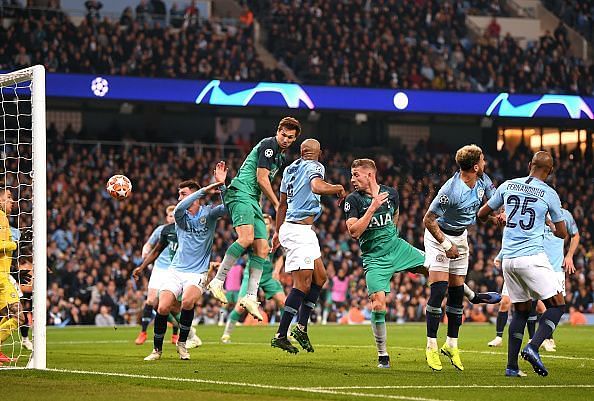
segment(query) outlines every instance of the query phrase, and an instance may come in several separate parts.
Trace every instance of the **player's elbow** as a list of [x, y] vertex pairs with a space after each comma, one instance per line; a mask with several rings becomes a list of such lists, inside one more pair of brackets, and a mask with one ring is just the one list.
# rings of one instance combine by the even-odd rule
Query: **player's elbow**
[[424, 216], [423, 219], [423, 223], [424, 227], [428, 227], [433, 223], [435, 219], [433, 214], [428, 211]]

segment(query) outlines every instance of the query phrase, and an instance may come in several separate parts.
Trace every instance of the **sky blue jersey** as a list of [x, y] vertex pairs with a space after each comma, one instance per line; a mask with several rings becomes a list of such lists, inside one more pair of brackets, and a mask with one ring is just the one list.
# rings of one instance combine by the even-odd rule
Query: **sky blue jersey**
[[[169, 266], [173, 256], [169, 247], [166, 247], [159, 255], [153, 264], [153, 268], [160, 269], [167, 269]], [[166, 225], [159, 225], [152, 233], [149, 238], [147, 242], [154, 248], [159, 241], [160, 236], [163, 229]]]
[[442, 186], [430, 205], [429, 210], [438, 216], [437, 222], [440, 227], [447, 230], [460, 231], [465, 230], [468, 226], [476, 224], [476, 214], [481, 206], [485, 196], [489, 199], [493, 195], [495, 188], [490, 178], [485, 174], [480, 177], [473, 188], [471, 188], [463, 182], [458, 171]]
[[[564, 248], [564, 239], [556, 237], [548, 225], [545, 225], [544, 246], [545, 251], [554, 271], [559, 272], [563, 272]], [[574, 219], [570, 212], [567, 210], [562, 208], [561, 210], [567, 229], [569, 236], [571, 237], [578, 233], [578, 228]]]
[[324, 178], [325, 172], [324, 166], [317, 161], [311, 160], [305, 160], [301, 158], [295, 161], [284, 170], [280, 191], [287, 194], [287, 200], [288, 206], [285, 220], [289, 222], [293, 222], [302, 220], [313, 215], [317, 219], [321, 214], [322, 210], [320, 202], [320, 195], [314, 194], [310, 185], [311, 181], [315, 178]]
[[187, 197], [178, 203], [174, 211], [175, 222], [178, 241], [178, 248], [172, 261], [170, 267], [182, 272], [189, 273], [203, 273], [208, 271], [216, 225], [217, 220], [226, 213], [226, 209], [223, 204], [215, 206], [210, 204], [201, 206], [198, 212], [193, 217], [187, 210], [192, 204], [196, 200], [205, 196], [206, 192], [200, 189]]
[[559, 197], [555, 190], [542, 181], [531, 176], [509, 180], [500, 185], [493, 196], [488, 202], [489, 207], [494, 210], [498, 210], [501, 206], [505, 206], [505, 211], [507, 218], [506, 225], [503, 231], [502, 249], [501, 254], [503, 258], [513, 258], [533, 255], [544, 252], [545, 217], [549, 212], [553, 223], [563, 221], [563, 216], [561, 210], [561, 205]]

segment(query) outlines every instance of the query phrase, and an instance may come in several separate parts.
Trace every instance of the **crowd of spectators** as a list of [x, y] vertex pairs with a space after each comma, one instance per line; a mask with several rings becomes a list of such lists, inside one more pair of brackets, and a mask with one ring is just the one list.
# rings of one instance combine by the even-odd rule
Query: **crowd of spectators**
[[[76, 324], [135, 324], [139, 322], [149, 277], [136, 281], [131, 278], [131, 272], [141, 261], [141, 248], [153, 229], [164, 221], [166, 205], [175, 204], [177, 183], [183, 179], [195, 178], [202, 185], [209, 184], [214, 161], [226, 160], [232, 177], [246, 154], [223, 147], [198, 154], [195, 148], [132, 144], [112, 146], [65, 143], [63, 134], [51, 128], [47, 136], [52, 139], [48, 149], [48, 265], [51, 272], [48, 279], [48, 323], [57, 325]], [[313, 318], [317, 322], [359, 322], [369, 318], [370, 310], [358, 244], [348, 236], [341, 211], [334, 199], [324, 198], [325, 211], [316, 225], [329, 280]], [[398, 188], [400, 195], [400, 217], [398, 225], [401, 236], [422, 250], [422, 218], [437, 190], [455, 170], [452, 152], [442, 153], [421, 141], [414, 149], [399, 148], [382, 156], [375, 155], [381, 182]], [[557, 164], [551, 185], [556, 187], [565, 207], [573, 213], [581, 233], [581, 242], [574, 259], [577, 272], [567, 279], [567, 303], [578, 311], [592, 312], [594, 289], [594, 219], [594, 167], [578, 153], [556, 155]], [[478, 291], [501, 291], [503, 273], [492, 262], [500, 247], [501, 232], [490, 226], [480, 225], [470, 231], [471, 259], [467, 283]], [[428, 298], [428, 289], [422, 276], [403, 274], [393, 277], [388, 303], [388, 320], [397, 322], [424, 321], [425, 305]], [[530, 153], [522, 149], [512, 157], [504, 151], [488, 156], [487, 172], [497, 185], [507, 178], [526, 174]], [[349, 188], [351, 154], [330, 152], [323, 159], [329, 181], [340, 183]], [[121, 202], [111, 199], [103, 188], [107, 178], [114, 173], [125, 173], [133, 182], [134, 191], [130, 199]], [[206, 294], [196, 313], [196, 323], [216, 323], [225, 319], [227, 311]], [[234, 236], [229, 218], [224, 218], [217, 224], [212, 260], [220, 260]], [[465, 310], [467, 321], [485, 321], [497, 314], [497, 306], [475, 306], [468, 304]], [[278, 319], [279, 313], [274, 303], [261, 300], [270, 322]], [[282, 274], [281, 281], [287, 290], [291, 284], [290, 275]], [[273, 213], [269, 203], [265, 201], [264, 208]], [[407, 158], [398, 157], [406, 152]]]
[[[259, 11], [259, 18], [266, 22], [268, 33], [267, 46], [274, 55], [288, 65], [303, 82], [328, 85], [491, 92], [558, 93], [575, 93], [592, 95], [594, 90], [594, 67], [570, 55], [569, 44], [563, 31], [547, 32], [535, 43], [530, 42], [525, 49], [507, 32], [487, 30], [477, 40], [470, 37], [465, 17], [475, 9], [470, 2], [459, 0], [450, 2], [432, 1], [388, 1], [380, 0], [341, 2], [318, 0], [291, 2], [279, 0], [265, 0], [266, 7], [258, 0], [252, 2]], [[474, 2], [479, 9], [489, 9], [488, 2]]]
[[143, 0], [134, 11], [129, 7], [124, 10], [119, 20], [113, 20], [106, 16], [101, 16], [100, 2], [87, 1], [88, 15], [77, 25], [66, 15], [57, 9], [24, 9], [12, 16], [12, 22], [6, 29], [0, 23], [0, 70], [12, 70], [42, 63], [49, 72], [82, 73], [178, 78], [235, 80], [250, 81], [281, 81], [285, 78], [281, 70], [266, 69], [256, 53], [252, 32], [253, 19], [246, 18], [239, 21], [215, 18], [201, 19], [193, 2], [177, 15], [175, 9], [170, 10], [170, 21], [154, 15], [153, 2], [149, 3]]
[[589, 41], [594, 44], [594, 1], [590, 0], [543, 0], [543, 4], [563, 21], [575, 29]]

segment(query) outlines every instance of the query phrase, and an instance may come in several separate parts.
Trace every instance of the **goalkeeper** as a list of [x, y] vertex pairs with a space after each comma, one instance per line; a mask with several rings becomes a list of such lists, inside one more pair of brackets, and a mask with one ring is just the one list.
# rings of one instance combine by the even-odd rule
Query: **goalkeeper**
[[[12, 260], [12, 254], [17, 248], [17, 243], [13, 240], [7, 216], [11, 213], [13, 203], [11, 191], [3, 187], [0, 190], [0, 346], [20, 325], [24, 324], [24, 315], [19, 311], [20, 307], [18, 292], [10, 278], [10, 271]], [[14, 361], [0, 352], [0, 364]]]

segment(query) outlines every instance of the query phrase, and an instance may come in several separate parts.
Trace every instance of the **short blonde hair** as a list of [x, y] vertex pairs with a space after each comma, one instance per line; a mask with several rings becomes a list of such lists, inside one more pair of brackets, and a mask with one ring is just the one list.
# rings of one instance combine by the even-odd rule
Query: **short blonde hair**
[[483, 153], [482, 149], [478, 146], [474, 144], [464, 146], [457, 151], [455, 158], [457, 164], [461, 170], [466, 171], [472, 170], [474, 166], [480, 162], [480, 158]]
[[175, 205], [168, 205], [166, 209], [166, 213], [168, 214], [173, 212], [175, 208]]
[[371, 159], [364, 158], [362, 159], [357, 159], [352, 162], [351, 168], [359, 168], [359, 167], [371, 169], [375, 171], [377, 171], [376, 165], [374, 161]]

